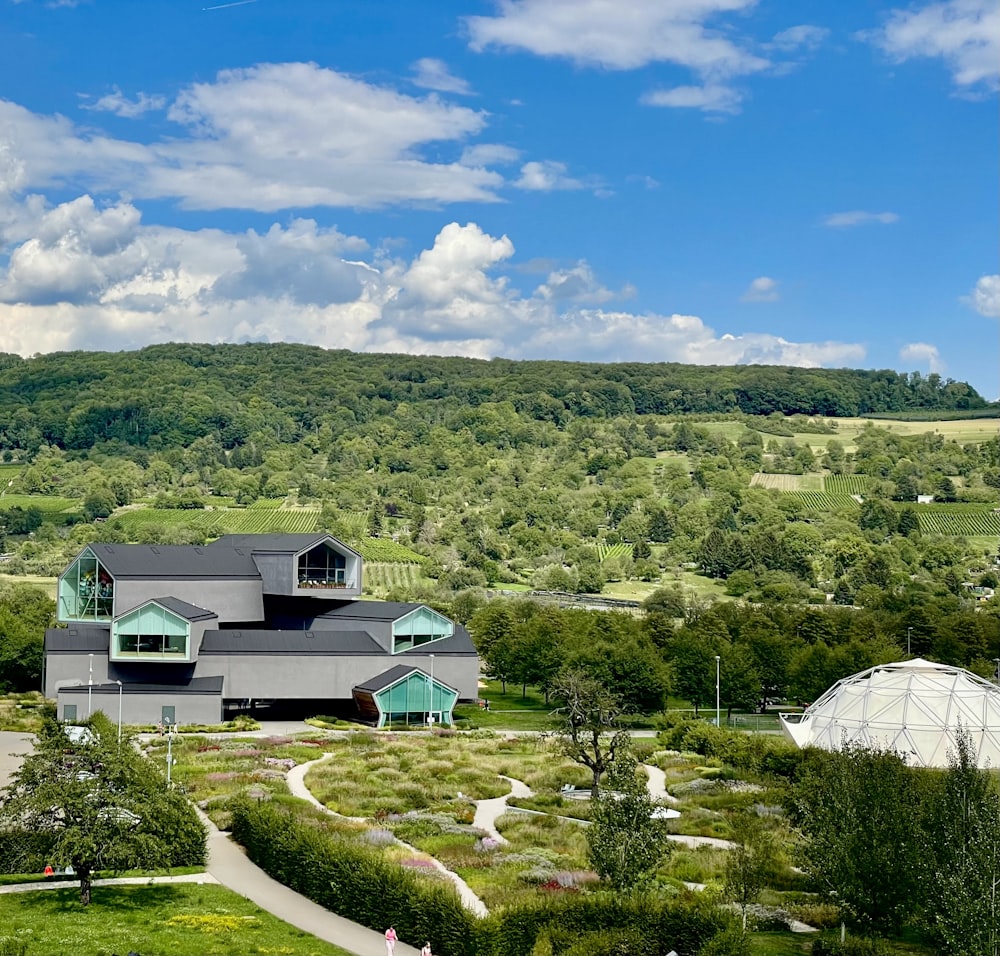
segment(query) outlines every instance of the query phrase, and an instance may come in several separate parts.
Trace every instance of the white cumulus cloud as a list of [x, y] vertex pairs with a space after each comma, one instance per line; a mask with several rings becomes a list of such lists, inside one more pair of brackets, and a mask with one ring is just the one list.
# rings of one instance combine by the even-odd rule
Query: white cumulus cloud
[[900, 349], [899, 356], [902, 362], [926, 363], [929, 372], [942, 372], [945, 366], [941, 359], [939, 349], [932, 344], [921, 342], [907, 343]]
[[770, 277], [762, 276], [753, 279], [740, 299], [745, 302], [773, 302], [779, 300], [778, 282]]
[[947, 64], [957, 87], [968, 90], [981, 89], [995, 90], [1000, 80], [1000, 6], [993, 0], [944, 0], [892, 11], [882, 28], [862, 35], [874, 43], [897, 63], [916, 58], [939, 58]]
[[847, 228], [874, 223], [886, 225], [896, 223], [899, 219], [899, 214], [890, 211], [876, 212], [861, 210], [852, 210], [827, 215], [823, 220], [823, 225], [833, 228]]
[[585, 261], [567, 267], [547, 266], [545, 282], [524, 293], [504, 274], [516, 250], [508, 236], [493, 237], [474, 223], [444, 225], [430, 246], [408, 259], [395, 258], [388, 248], [302, 218], [258, 232], [229, 233], [213, 229], [189, 230], [143, 225], [137, 208], [127, 201], [103, 207], [87, 195], [50, 207], [37, 197], [27, 197], [7, 220], [8, 264], [0, 266], [0, 350], [28, 354], [70, 349], [127, 349], [164, 341], [293, 341], [354, 350], [589, 360], [674, 361], [724, 364], [758, 362], [814, 366], [850, 364], [864, 358], [863, 346], [840, 342], [794, 342], [765, 333], [718, 334], [699, 317], [607, 310], [599, 306], [635, 293], [628, 285], [616, 293], [603, 286]]
[[738, 76], [766, 68], [768, 62], [733, 42], [725, 31], [712, 28], [707, 22], [724, 13], [737, 13], [752, 7], [756, 0], [684, 0], [680, 2], [650, 2], [646, 0], [498, 0], [499, 15], [466, 17], [473, 49], [480, 50], [490, 47], [521, 49], [543, 56], [565, 57], [581, 64], [619, 70], [635, 69], [656, 62], [672, 63], [704, 73]]
[[1000, 318], [1000, 274], [983, 275], [977, 282], [971, 293], [965, 300], [975, 308], [977, 312], [985, 316]]

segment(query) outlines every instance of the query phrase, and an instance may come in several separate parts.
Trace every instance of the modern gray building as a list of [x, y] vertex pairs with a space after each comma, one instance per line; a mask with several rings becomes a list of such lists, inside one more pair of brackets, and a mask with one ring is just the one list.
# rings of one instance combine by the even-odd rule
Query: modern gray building
[[391, 720], [451, 722], [451, 705], [477, 697], [479, 661], [467, 631], [424, 604], [361, 601], [363, 560], [355, 550], [328, 534], [227, 535], [206, 546], [92, 544], [84, 548], [58, 579], [57, 620], [64, 625], [46, 632], [44, 692], [57, 701], [59, 719], [83, 719], [98, 709], [127, 723], [217, 723], [235, 713], [270, 707], [318, 714], [355, 712], [379, 726]]

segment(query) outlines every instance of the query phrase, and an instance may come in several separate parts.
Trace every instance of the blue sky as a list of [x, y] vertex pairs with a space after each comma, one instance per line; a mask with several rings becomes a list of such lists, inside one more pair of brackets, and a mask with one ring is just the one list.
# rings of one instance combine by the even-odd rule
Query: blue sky
[[356, 350], [612, 361], [759, 362], [920, 370], [970, 381], [989, 398], [1000, 396], [997, 93], [1000, 68], [1000, 6], [993, 0], [790, 2], [737, 0], [259, 0], [225, 4], [214, 0], [0, 0], [0, 349], [25, 354], [77, 348], [118, 350], [163, 341], [295, 341]]

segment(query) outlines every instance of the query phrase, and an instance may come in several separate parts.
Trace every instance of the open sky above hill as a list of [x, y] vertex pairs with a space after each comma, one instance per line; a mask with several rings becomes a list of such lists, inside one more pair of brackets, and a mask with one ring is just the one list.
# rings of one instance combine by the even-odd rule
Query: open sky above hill
[[791, 2], [787, 0], [251, 0], [0, 0], [0, 349], [27, 354], [74, 348], [117, 350], [160, 341], [296, 341], [349, 349], [511, 357], [893, 367], [968, 379], [990, 399], [1000, 394], [996, 95], [1000, 70], [1000, 9], [994, 0]]

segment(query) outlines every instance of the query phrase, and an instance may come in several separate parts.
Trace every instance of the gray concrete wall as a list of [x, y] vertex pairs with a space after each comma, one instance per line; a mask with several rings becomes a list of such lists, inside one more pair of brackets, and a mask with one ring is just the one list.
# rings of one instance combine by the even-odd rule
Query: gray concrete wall
[[[157, 724], [161, 719], [163, 706], [174, 706], [177, 724], [217, 724], [223, 721], [221, 696], [194, 694], [133, 693], [121, 694], [122, 721], [126, 724]], [[78, 719], [86, 719], [88, 702], [87, 687], [62, 689], [57, 696], [57, 715], [60, 720], [64, 719], [66, 703], [77, 705]], [[90, 696], [92, 712], [103, 711], [112, 722], [118, 721], [119, 697], [117, 688], [112, 692], [93, 692]]]
[[[76, 684], [86, 685], [89, 679], [90, 661], [87, 652], [76, 654], [59, 653], [46, 655], [43, 694], [49, 698], [55, 698], [60, 688]], [[97, 684], [107, 682], [109, 678], [109, 663], [107, 653], [93, 653], [93, 683]]]
[[153, 580], [115, 580], [115, 614], [120, 615], [148, 601], [159, 597], [172, 596], [201, 608], [213, 611], [217, 614], [219, 624], [253, 622], [258, 622], [264, 619], [263, 602], [259, 580], [193, 579], [183, 579], [174, 578]]
[[[430, 673], [430, 661], [428, 656], [406, 654], [393, 657], [389, 655], [356, 657], [320, 656], [301, 657], [270, 655], [213, 656], [204, 658], [198, 663], [197, 676], [222, 676], [224, 680], [223, 696], [228, 699], [344, 699], [352, 697], [352, 688], [398, 664], [414, 665]], [[434, 677], [458, 689], [461, 699], [472, 699], [478, 696], [478, 660], [474, 657], [451, 657], [435, 656]]]

